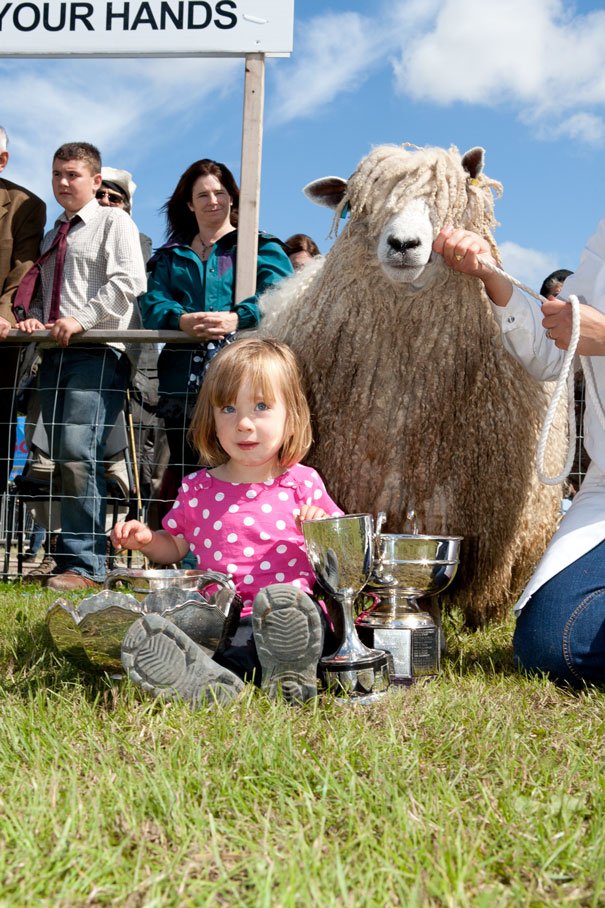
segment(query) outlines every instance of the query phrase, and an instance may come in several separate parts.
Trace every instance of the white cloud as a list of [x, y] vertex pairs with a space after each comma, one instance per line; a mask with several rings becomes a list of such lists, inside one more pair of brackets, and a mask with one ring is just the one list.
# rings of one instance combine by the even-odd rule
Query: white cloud
[[[400, 50], [393, 68], [398, 90], [414, 99], [443, 104], [457, 102], [487, 105], [507, 102], [519, 105], [525, 119], [539, 122], [548, 117], [556, 132], [558, 117], [571, 111], [576, 119], [560, 132], [588, 142], [599, 140], [598, 123], [591, 119], [590, 107], [605, 105], [605, 74], [602, 64], [602, 49], [605, 43], [605, 11], [599, 10], [579, 15], [567, 0], [443, 0], [432, 20], [417, 23], [417, 29], [402, 36]], [[403, 0], [399, 15], [408, 6], [417, 6]]]
[[296, 51], [291, 61], [281, 61], [273, 69], [275, 92], [269, 121], [275, 123], [283, 123], [302, 117], [309, 117], [316, 114], [342, 92], [354, 90], [369, 75], [371, 70], [383, 56], [382, 30], [375, 25], [375, 19], [351, 13], [329, 14], [316, 17], [300, 26], [296, 35]]
[[519, 117], [542, 139], [566, 137], [592, 145], [605, 142], [605, 132], [597, 109], [605, 105], [605, 69], [602, 65], [602, 49], [605, 44], [605, 9], [580, 14], [570, 0], [382, 0], [370, 17], [354, 12], [326, 13], [304, 21], [297, 29], [293, 59], [275, 65], [272, 73], [275, 89], [269, 123], [281, 123], [313, 116], [334, 101], [340, 94], [357, 88], [378, 66], [392, 66], [397, 91], [413, 100], [436, 104], [511, 105], [517, 108]]
[[504, 270], [513, 277], [538, 292], [544, 279], [553, 271], [565, 266], [555, 259], [554, 255], [523, 247], [513, 242], [505, 241], [498, 245]]
[[600, 117], [586, 113], [579, 113], [571, 116], [559, 124], [553, 134], [557, 137], [564, 137], [591, 145], [601, 146], [605, 139], [605, 121]]
[[11, 155], [9, 179], [23, 183], [42, 196], [48, 195], [50, 166], [49, 154], [64, 141], [85, 140], [98, 144], [107, 160], [132, 147], [142, 132], [148, 132], [159, 144], [163, 138], [163, 124], [169, 119], [174, 130], [174, 114], [180, 114], [186, 123], [189, 112], [205, 104], [209, 111], [219, 109], [224, 96], [243, 82], [243, 66], [240, 60], [216, 59], [145, 60], [5, 61], [0, 66], [0, 93], [2, 97], [2, 121], [9, 133]]

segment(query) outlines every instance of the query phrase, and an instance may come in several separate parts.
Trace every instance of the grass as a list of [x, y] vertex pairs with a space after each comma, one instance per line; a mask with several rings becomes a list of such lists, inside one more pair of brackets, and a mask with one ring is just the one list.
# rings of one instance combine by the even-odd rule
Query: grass
[[270, 701], [252, 687], [234, 707], [191, 712], [182, 704], [155, 703], [124, 683], [80, 673], [52, 650], [43, 620], [52, 592], [5, 584], [0, 587], [0, 891], [1, 906], [276, 906], [478, 906], [605, 906], [605, 782], [603, 748], [605, 736], [605, 695], [600, 690], [571, 691], [514, 673], [510, 650], [511, 622], [469, 635], [453, 620], [446, 629], [451, 652], [436, 682], [390, 693], [380, 703], [364, 708], [344, 708], [328, 697], [298, 709]]

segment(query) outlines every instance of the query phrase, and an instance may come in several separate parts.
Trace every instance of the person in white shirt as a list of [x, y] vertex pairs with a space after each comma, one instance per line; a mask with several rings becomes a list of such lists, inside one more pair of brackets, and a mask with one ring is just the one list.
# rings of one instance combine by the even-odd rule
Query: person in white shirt
[[580, 338], [577, 351], [590, 375], [593, 392], [588, 394], [584, 426], [584, 444], [592, 461], [581, 487], [516, 606], [517, 621], [513, 643], [516, 664], [528, 671], [538, 671], [575, 686], [605, 680], [605, 221], [601, 222], [586, 246], [577, 270], [567, 278], [559, 295], [540, 306], [511, 284], [507, 277], [487, 269], [482, 260], [494, 263], [485, 240], [468, 230], [449, 227], [438, 233], [433, 248], [453, 270], [480, 278], [492, 303], [505, 348], [539, 381], [557, 379], [571, 338], [572, 316], [569, 295], [574, 293], [580, 301]]
[[103, 458], [106, 439], [123, 407], [125, 393], [136, 358], [136, 349], [118, 340], [70, 347], [71, 339], [92, 327], [110, 333], [141, 326], [137, 298], [146, 288], [146, 277], [137, 228], [125, 210], [100, 206], [95, 196], [102, 182], [100, 153], [90, 143], [72, 143], [60, 146], [53, 159], [52, 182], [55, 198], [65, 211], [44, 239], [41, 252], [48, 251], [62, 223], [70, 221], [64, 266], [60, 281], [60, 306], [58, 314], [50, 312], [58, 278], [55, 267], [58, 252], [53, 252], [41, 266], [41, 285], [27, 312], [19, 312], [19, 329], [28, 333], [46, 327], [56, 345], [42, 345], [42, 360], [39, 372], [39, 387], [42, 415], [51, 443], [51, 455], [59, 468], [61, 487], [61, 532], [55, 557], [57, 567], [47, 583], [52, 589], [67, 590], [97, 586], [104, 579], [106, 548], [105, 516], [106, 506], [106, 482]]

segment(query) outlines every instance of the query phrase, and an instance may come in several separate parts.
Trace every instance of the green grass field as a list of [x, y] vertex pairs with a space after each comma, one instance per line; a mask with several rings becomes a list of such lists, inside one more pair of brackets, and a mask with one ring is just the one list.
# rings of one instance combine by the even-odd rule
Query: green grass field
[[34, 586], [0, 585], [0, 905], [14, 906], [311, 906], [605, 906], [605, 694], [594, 689], [576, 693], [514, 673], [510, 648], [512, 623], [467, 635], [454, 620], [446, 626], [450, 653], [436, 682], [392, 691], [378, 704], [351, 709], [325, 697], [299, 708], [268, 700], [253, 687], [233, 707], [192, 712], [184, 705], [154, 703], [123, 682], [81, 674], [52, 650], [43, 617], [53, 595]]

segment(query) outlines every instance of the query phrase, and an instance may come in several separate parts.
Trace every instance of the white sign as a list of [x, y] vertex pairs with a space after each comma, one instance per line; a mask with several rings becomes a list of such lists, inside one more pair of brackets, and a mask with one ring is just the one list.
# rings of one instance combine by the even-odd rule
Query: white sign
[[87, 0], [28, 0], [0, 0], [0, 56], [52, 57], [75, 56], [220, 56], [259, 53], [273, 55], [288, 55], [292, 51], [293, 37], [294, 0]]

